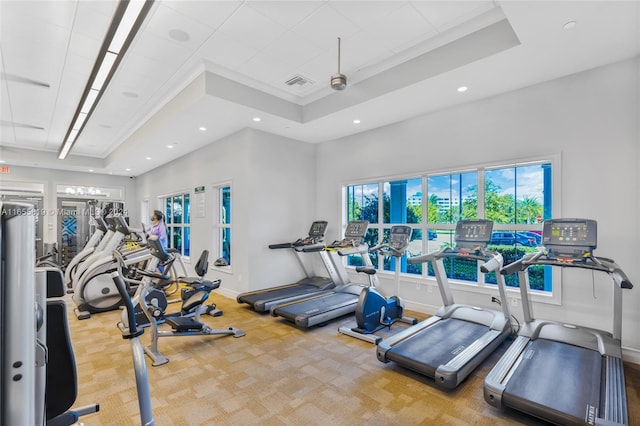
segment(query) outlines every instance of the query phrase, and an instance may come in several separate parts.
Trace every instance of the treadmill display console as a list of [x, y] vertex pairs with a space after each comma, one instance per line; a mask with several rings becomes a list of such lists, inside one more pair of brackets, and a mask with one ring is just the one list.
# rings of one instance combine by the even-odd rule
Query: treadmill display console
[[344, 240], [361, 240], [366, 233], [368, 226], [368, 221], [364, 220], [360, 221], [353, 221], [349, 222], [345, 231], [344, 236]]
[[318, 239], [322, 239], [324, 236], [327, 226], [328, 222], [326, 221], [314, 221], [311, 226], [311, 227], [309, 231], [309, 238]]
[[493, 224], [493, 222], [489, 220], [479, 220], [461, 220], [457, 222], [455, 233], [455, 240], [456, 244], [465, 243], [488, 243], [491, 239]]
[[580, 258], [597, 247], [597, 221], [586, 219], [552, 219], [544, 222], [543, 227], [542, 243], [548, 251], [548, 257], [555, 258], [559, 257], [574, 258]]
[[408, 245], [412, 232], [412, 228], [408, 226], [393, 226], [390, 233], [389, 240], [389, 247], [395, 250], [400, 251], [404, 250]]

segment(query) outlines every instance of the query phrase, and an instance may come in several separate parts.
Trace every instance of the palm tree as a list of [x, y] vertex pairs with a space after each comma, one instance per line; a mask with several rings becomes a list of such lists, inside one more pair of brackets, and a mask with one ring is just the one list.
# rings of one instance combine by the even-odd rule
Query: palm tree
[[531, 197], [524, 197], [522, 200], [518, 201], [516, 208], [516, 223], [525, 223], [527, 224], [534, 223], [536, 218], [537, 217], [542, 215], [543, 207], [539, 201], [535, 198]]

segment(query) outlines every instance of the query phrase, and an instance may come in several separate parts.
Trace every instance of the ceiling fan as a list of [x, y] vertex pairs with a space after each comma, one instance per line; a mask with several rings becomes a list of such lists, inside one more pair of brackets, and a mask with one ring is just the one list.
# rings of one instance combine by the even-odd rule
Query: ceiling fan
[[331, 88], [335, 90], [344, 90], [347, 85], [347, 77], [340, 72], [340, 44], [341, 40], [339, 36], [338, 39], [338, 72], [331, 76]]

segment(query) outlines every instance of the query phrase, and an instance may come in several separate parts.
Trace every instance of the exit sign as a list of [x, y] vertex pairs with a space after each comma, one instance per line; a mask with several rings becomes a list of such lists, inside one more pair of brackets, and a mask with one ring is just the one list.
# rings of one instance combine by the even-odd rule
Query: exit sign
[[204, 193], [205, 191], [205, 186], [194, 187], [194, 191], [197, 195], [197, 193]]

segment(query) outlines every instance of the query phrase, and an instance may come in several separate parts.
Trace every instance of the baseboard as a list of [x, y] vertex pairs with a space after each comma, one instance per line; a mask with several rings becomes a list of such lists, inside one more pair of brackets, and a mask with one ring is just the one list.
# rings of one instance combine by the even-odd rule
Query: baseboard
[[230, 298], [234, 300], [237, 300], [237, 296], [241, 293], [234, 290], [233, 290], [222, 286], [217, 289], [216, 289], [214, 293]]
[[425, 304], [408, 301], [404, 300], [404, 306], [406, 310], [422, 313], [430, 315], [434, 315], [438, 311], [439, 307], [434, 306]]
[[640, 364], [640, 350], [631, 348], [627, 348], [623, 347], [622, 350], [623, 359], [624, 361], [636, 364]]

